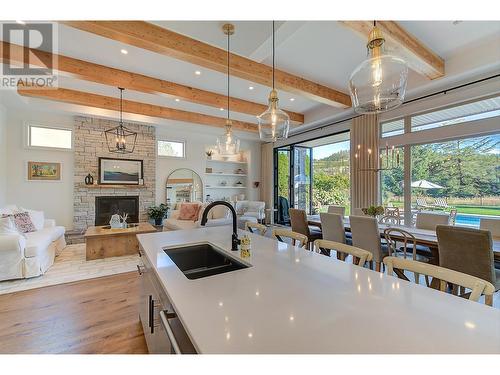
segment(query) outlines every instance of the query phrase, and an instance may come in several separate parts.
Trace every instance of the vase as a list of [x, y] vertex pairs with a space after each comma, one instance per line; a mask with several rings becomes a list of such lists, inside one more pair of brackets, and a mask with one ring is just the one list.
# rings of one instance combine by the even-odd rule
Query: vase
[[155, 221], [155, 225], [159, 226], [162, 225], [163, 221], [163, 218], [155, 218], [154, 221]]

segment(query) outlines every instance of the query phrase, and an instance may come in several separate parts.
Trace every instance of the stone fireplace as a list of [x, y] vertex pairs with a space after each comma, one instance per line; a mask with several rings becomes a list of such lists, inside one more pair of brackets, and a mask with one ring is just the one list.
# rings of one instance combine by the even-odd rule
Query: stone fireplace
[[121, 215], [128, 214], [127, 223], [137, 223], [139, 220], [139, 196], [95, 196], [95, 226], [108, 225], [112, 215], [117, 214]]
[[[74, 135], [75, 158], [74, 163], [74, 229], [83, 230], [102, 222], [106, 219], [97, 217], [96, 203], [102, 198], [129, 198], [137, 199], [137, 219], [133, 218], [128, 219], [128, 222], [148, 221], [147, 208], [155, 204], [156, 175], [156, 136], [155, 127], [131, 123], [124, 123], [125, 126], [138, 133], [136, 145], [134, 153], [125, 155], [110, 153], [107, 146], [103, 131], [118, 125], [116, 121], [77, 116], [75, 120]], [[138, 159], [143, 160], [143, 173], [144, 185], [84, 185], [85, 176], [89, 173], [94, 177], [94, 181], [98, 180], [98, 157], [130, 159]], [[109, 218], [102, 225], [109, 225]]]

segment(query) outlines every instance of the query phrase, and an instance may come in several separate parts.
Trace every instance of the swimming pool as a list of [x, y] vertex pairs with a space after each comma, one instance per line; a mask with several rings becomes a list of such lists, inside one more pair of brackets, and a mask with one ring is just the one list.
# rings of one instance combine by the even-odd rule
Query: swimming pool
[[480, 222], [481, 217], [488, 218], [493, 218], [500, 219], [500, 217], [496, 216], [479, 215], [463, 214], [457, 214], [456, 219], [456, 225], [470, 226], [473, 227], [479, 228]]

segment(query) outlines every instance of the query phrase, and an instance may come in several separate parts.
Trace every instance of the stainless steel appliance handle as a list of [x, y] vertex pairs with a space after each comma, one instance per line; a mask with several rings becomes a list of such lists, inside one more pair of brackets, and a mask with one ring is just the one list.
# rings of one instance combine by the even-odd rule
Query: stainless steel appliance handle
[[162, 310], [159, 315], [163, 326], [166, 332], [175, 354], [182, 354], [174, 335], [172, 330], [168, 322], [168, 319], [175, 318], [177, 314], [169, 312], [166, 310]]

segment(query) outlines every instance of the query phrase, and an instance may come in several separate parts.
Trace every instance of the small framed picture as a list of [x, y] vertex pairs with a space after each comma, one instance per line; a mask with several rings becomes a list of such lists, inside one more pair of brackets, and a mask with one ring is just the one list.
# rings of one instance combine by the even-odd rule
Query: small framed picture
[[61, 173], [61, 162], [43, 162], [27, 161], [27, 181], [61, 181], [62, 178]]
[[213, 169], [210, 167], [206, 167], [206, 173], [213, 173]]

